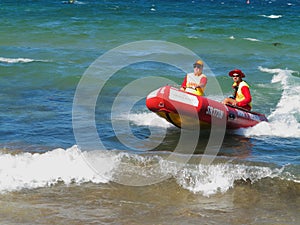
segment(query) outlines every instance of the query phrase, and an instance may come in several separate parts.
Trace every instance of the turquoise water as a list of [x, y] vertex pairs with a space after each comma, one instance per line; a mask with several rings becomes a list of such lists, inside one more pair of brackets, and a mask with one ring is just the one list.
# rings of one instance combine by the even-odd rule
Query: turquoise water
[[[299, 26], [300, 5], [298, 1], [253, 1], [202, 1], [76, 1], [73, 5], [63, 1], [52, 1], [0, 2], [0, 149], [0, 223], [11, 224], [21, 223], [124, 224], [295, 224], [299, 221], [300, 171], [300, 133]], [[149, 91], [167, 83], [157, 78], [163, 78], [180, 85], [186, 71], [180, 69], [192, 70], [193, 61], [186, 58], [175, 46], [191, 51], [205, 61], [205, 72], [210, 78], [206, 96], [219, 100], [231, 94], [231, 79], [226, 75], [231, 69], [240, 68], [245, 72], [253, 97], [254, 110], [265, 114], [270, 121], [248, 129], [227, 133], [221, 143], [214, 161], [209, 166], [200, 161], [216, 146], [207, 146], [210, 135], [206, 133], [201, 134], [194, 149], [188, 145], [184, 151], [196, 153], [186, 162], [186, 153], [169, 154], [176, 151], [182, 132], [159, 118], [145, 107], [144, 100]], [[96, 75], [89, 80], [80, 111], [79, 119], [88, 119], [88, 111], [94, 109], [96, 138], [89, 133], [89, 126], [83, 123], [78, 131], [74, 130], [74, 104], [80, 83], [92, 67]], [[92, 151], [84, 152], [85, 146], [78, 141], [78, 133]], [[212, 84], [216, 77], [222, 93], [216, 92]], [[172, 60], [177, 65], [170, 65], [156, 61], [160, 56], [165, 61]], [[106, 79], [103, 74], [107, 66], [114, 75]], [[114, 50], [119, 50], [122, 46], [117, 59], [111, 55]], [[89, 93], [96, 94], [95, 105], [91, 105], [93, 98]], [[101, 143], [101, 148], [94, 147], [98, 139]], [[98, 84], [104, 84], [103, 89], [98, 91]], [[152, 81], [141, 79], [155, 77]], [[132, 59], [139, 62], [131, 64]], [[94, 161], [99, 163], [95, 169]], [[115, 71], [121, 65], [127, 65]]]

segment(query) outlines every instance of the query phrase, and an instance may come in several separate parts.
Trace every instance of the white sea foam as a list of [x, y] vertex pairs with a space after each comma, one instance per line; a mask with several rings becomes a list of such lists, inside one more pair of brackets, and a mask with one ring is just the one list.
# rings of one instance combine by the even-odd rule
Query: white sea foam
[[[76, 183], [80, 184], [84, 182], [105, 183], [109, 181], [112, 174], [111, 171], [114, 167], [114, 161], [115, 159], [113, 155], [103, 153], [97, 157], [98, 161], [102, 161], [101, 165], [101, 169], [96, 172], [94, 170], [87, 162], [89, 158], [94, 159], [94, 156], [89, 153], [82, 153], [75, 145], [71, 148], [66, 150], [62, 149], [57, 149], [42, 154], [36, 153], [35, 154], [29, 153], [25, 153], [13, 155], [9, 154], [0, 154], [0, 192], [6, 191], [19, 190], [25, 188], [33, 188], [50, 186], [62, 180], [65, 184]], [[102, 174], [98, 174], [100, 170]]]
[[262, 15], [260, 16], [272, 19], [277, 19], [282, 17], [282, 15]]
[[[135, 149], [139, 151], [144, 150], [151, 150], [155, 148], [162, 143], [164, 138], [166, 135], [167, 128], [174, 126], [154, 113], [142, 112], [144, 113], [128, 113], [130, 114], [124, 113], [118, 114], [113, 117], [113, 127], [116, 135], [119, 140], [124, 145], [132, 149]], [[134, 133], [132, 129], [132, 125], [148, 127], [147, 138], [140, 138]]]
[[262, 41], [254, 38], [244, 38], [242, 39], [254, 42], [260, 42]]
[[38, 60], [27, 58], [10, 58], [0, 57], [0, 63], [7, 63], [11, 64], [16, 63], [24, 63], [39, 62], [50, 62], [47, 60]]
[[[16, 191], [24, 189], [31, 189], [52, 186], [61, 181], [66, 185], [75, 184], [79, 185], [86, 182], [90, 182], [98, 184], [112, 182], [120, 182], [127, 185], [149, 185], [151, 180], [158, 182], [173, 177], [180, 186], [194, 193], [209, 196], [221, 192], [225, 192], [234, 186], [234, 182], [238, 180], [248, 180], [255, 182], [263, 178], [270, 177], [277, 177], [282, 175], [282, 169], [272, 168], [265, 166], [260, 166], [237, 164], [222, 162], [215, 164], [208, 165], [196, 164], [183, 164], [180, 153], [170, 160], [163, 155], [150, 154], [140, 155], [131, 153], [116, 151], [104, 151], [82, 152], [76, 145], [68, 149], [56, 149], [42, 154], [36, 153], [23, 153], [14, 155], [6, 153], [0, 153], [0, 193], [11, 191]], [[179, 157], [177, 162], [176, 157]]]
[[300, 123], [297, 119], [300, 114], [300, 95], [299, 97], [300, 89], [300, 79], [291, 74], [296, 72], [291, 70], [275, 69], [271, 69], [259, 67], [260, 70], [264, 72], [274, 74], [271, 83], [276, 83], [280, 82], [282, 87], [282, 91], [280, 100], [277, 104], [276, 108], [268, 117], [269, 123], [261, 123], [252, 128], [246, 129], [241, 129], [240, 132], [247, 136], [261, 136], [265, 135], [268, 136], [291, 137], [300, 137]]
[[200, 38], [196, 35], [188, 35], [188, 38], [191, 39], [197, 39]]
[[177, 172], [176, 179], [179, 184], [184, 188], [194, 193], [200, 193], [205, 196], [209, 196], [215, 194], [219, 192], [223, 193], [234, 187], [234, 182], [238, 180], [247, 180], [249, 179], [252, 183], [266, 177], [272, 177], [276, 176], [281, 172], [277, 169], [272, 169], [268, 167], [250, 166], [239, 164], [221, 163], [223, 164], [209, 165], [196, 165], [192, 168], [185, 168], [181, 171]]
[[146, 126], [150, 126], [166, 128], [171, 127], [173, 126], [164, 119], [152, 112], [145, 112], [141, 113], [131, 113], [127, 119], [128, 119], [137, 125], [141, 126], [142, 125]]
[[151, 7], [150, 11], [156, 11], [156, 9], [155, 5], [151, 5], [153, 6]]
[[63, 4], [75, 4], [82, 5], [87, 3], [81, 1], [75, 0], [73, 2], [69, 1], [62, 1]]

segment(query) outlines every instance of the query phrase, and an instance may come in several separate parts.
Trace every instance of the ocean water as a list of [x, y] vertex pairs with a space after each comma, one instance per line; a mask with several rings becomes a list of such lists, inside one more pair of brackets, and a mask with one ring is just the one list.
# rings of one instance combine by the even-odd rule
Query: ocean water
[[[299, 62], [300, 4], [298, 0], [224, 1], [213, 0], [177, 1], [77, 1], [73, 3], [54, 1], [0, 1], [0, 224], [213, 224], [300, 224], [300, 71]], [[231, 69], [238, 68], [244, 70], [253, 98], [253, 110], [267, 115], [269, 121], [250, 128], [227, 132], [223, 135], [213, 132], [201, 131], [200, 135], [186, 141], [186, 135], [193, 135], [169, 124], [148, 110], [145, 105], [145, 96], [153, 90], [167, 84], [180, 85], [186, 72], [190, 71], [195, 58], [201, 58], [205, 63], [205, 72], [208, 76], [207, 97], [220, 100], [231, 94], [231, 79], [227, 75]]]

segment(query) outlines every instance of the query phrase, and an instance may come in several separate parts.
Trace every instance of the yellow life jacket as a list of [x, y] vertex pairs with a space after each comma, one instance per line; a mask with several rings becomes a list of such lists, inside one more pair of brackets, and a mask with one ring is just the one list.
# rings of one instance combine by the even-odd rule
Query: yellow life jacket
[[203, 74], [202, 74], [199, 76], [197, 76], [193, 73], [188, 73], [187, 76], [186, 87], [185, 91], [187, 92], [201, 96], [203, 96], [204, 95], [205, 87], [201, 88], [197, 88], [195, 89], [191, 87], [196, 86], [198, 86], [199, 85], [202, 78], [205, 77], [205, 78], [207, 77]]
[[[249, 89], [249, 85], [244, 81], [240, 82], [240, 83], [237, 90], [235, 98], [236, 101], [239, 102], [243, 101], [245, 98], [245, 97], [242, 92], [242, 90], [241, 92], [242, 87], [247, 86]], [[252, 102], [249, 102], [248, 104], [252, 109]], [[233, 87], [236, 87], [237, 85], [236, 81], [233, 85]]]

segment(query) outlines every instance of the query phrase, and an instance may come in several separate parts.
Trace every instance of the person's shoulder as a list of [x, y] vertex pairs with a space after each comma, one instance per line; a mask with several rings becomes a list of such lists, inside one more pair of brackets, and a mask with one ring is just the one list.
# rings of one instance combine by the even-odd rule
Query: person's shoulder
[[242, 79], [242, 83], [246, 86], [250, 87], [249, 83], [247, 81], [243, 80]]

